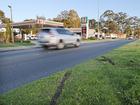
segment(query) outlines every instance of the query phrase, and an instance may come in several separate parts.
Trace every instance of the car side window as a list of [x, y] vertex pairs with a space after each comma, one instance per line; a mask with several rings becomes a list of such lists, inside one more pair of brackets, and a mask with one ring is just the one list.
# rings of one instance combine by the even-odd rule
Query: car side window
[[70, 30], [65, 30], [65, 33], [68, 35], [73, 35], [75, 33], [68, 31]]
[[42, 29], [41, 32], [49, 33], [50, 31], [50, 29]]
[[38, 36], [39, 34], [42, 35], [48, 35], [51, 31], [51, 29], [42, 29], [38, 32]]
[[65, 34], [63, 30], [61, 29], [56, 29], [56, 31], [60, 34]]
[[67, 30], [63, 29], [57, 29], [57, 31], [59, 34], [68, 35], [73, 35], [73, 33]]

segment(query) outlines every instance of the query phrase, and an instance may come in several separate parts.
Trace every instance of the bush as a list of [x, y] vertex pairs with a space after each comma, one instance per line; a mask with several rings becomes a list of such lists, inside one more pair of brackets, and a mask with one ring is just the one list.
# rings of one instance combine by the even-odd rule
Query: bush
[[91, 40], [97, 40], [97, 38], [95, 37], [91, 37], [87, 39]]
[[22, 40], [16, 40], [15, 43], [27, 43], [28, 44], [32, 42], [29, 40], [24, 41]]
[[27, 41], [23, 41], [23, 43], [31, 43], [31, 41], [29, 40], [25, 40]]

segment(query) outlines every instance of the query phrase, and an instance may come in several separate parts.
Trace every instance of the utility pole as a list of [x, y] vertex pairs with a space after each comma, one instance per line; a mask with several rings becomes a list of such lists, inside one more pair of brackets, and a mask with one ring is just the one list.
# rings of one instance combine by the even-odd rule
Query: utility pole
[[12, 43], [14, 43], [14, 39], [13, 28], [13, 21], [12, 10], [12, 6], [8, 5], [9, 9], [10, 8], [11, 20], [10, 18], [11, 22], [11, 35]]

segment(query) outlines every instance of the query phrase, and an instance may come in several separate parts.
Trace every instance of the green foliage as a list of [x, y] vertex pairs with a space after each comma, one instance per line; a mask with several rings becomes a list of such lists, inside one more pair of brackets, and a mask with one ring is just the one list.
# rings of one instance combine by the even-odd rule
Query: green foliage
[[5, 17], [5, 15], [3, 11], [1, 9], [0, 11], [0, 21], [6, 25], [5, 29], [6, 27], [6, 31], [7, 32], [1, 33], [0, 37], [4, 40], [1, 40], [5, 42], [5, 43], [9, 43], [11, 38], [10, 39], [11, 33], [11, 24], [9, 23], [11, 23], [9, 18]]
[[32, 32], [32, 34], [36, 34], [39, 30], [37, 26], [35, 25], [33, 25], [31, 30]]
[[19, 40], [17, 42], [16, 40], [14, 44], [12, 43], [2, 43], [0, 44], [0, 48], [13, 47], [26, 46], [31, 46], [35, 44], [31, 43], [31, 41], [29, 40], [25, 41]]
[[80, 19], [76, 11], [75, 10], [71, 10], [70, 9], [68, 18], [69, 24], [69, 28], [79, 28], [80, 26]]
[[31, 43], [31, 41], [29, 40], [25, 40], [27, 41], [23, 41], [23, 43]]
[[67, 11], [65, 10], [61, 12], [57, 17], [58, 18], [54, 18], [53, 20], [59, 22], [63, 22], [65, 27], [70, 28], [79, 28], [80, 26], [80, 17], [79, 17], [77, 12], [75, 10], [71, 10]]
[[44, 16], [38, 16], [35, 18], [39, 19], [46, 20], [46, 17]]
[[5, 17], [5, 15], [3, 11], [1, 9], [0, 11], [0, 18]]
[[131, 36], [132, 34], [132, 30], [130, 26], [129, 26], [125, 29], [124, 33], [128, 36]]
[[118, 25], [113, 21], [106, 21], [105, 25], [106, 29], [107, 27], [108, 29], [107, 33], [117, 33], [118, 31]]
[[26, 28], [21, 30], [22, 32], [22, 34], [30, 34], [32, 30], [32, 34], [36, 34], [39, 30], [40, 27], [42, 27], [42, 25], [33, 25], [29, 28]]
[[4, 32], [0, 32], [0, 43], [3, 43], [4, 41]]
[[10, 22], [7, 22], [6, 25], [6, 30], [5, 39], [5, 43], [9, 43], [10, 42], [11, 30], [11, 26]]
[[91, 37], [87, 39], [91, 40], [97, 40], [97, 38], [95, 37]]
[[138, 38], [140, 38], [140, 28], [136, 28], [134, 31], [134, 35]]
[[[136, 28], [139, 28], [140, 24], [139, 26], [140, 22], [140, 18], [136, 17], [137, 16], [131, 17], [130, 17], [125, 13], [122, 12], [116, 13], [114, 11], [110, 10], [106, 10], [100, 17], [101, 25], [102, 28], [108, 28], [108, 32], [110, 30], [109, 28], [113, 29], [111, 28], [113, 28], [113, 24], [115, 25], [115, 29], [114, 27], [113, 32], [116, 31], [114, 32], [120, 31], [118, 32], [130, 34], [132, 30], [134, 32]], [[114, 23], [110, 26], [106, 26], [107, 22], [109, 22], [111, 21]]]
[[[61, 96], [58, 102], [59, 105], [139, 105], [140, 103], [140, 89], [139, 91], [140, 85], [140, 67], [139, 69], [140, 63], [139, 55], [140, 51], [139, 49], [140, 47], [140, 41], [116, 50], [111, 53], [108, 54], [104, 56], [106, 56], [114, 61], [116, 65], [112, 65], [107, 62], [104, 61], [92, 60], [89, 62], [75, 67], [75, 72], [74, 69], [70, 79], [66, 82], [65, 87]], [[101, 58], [96, 58], [99, 59]]]
[[15, 41], [15, 43], [31, 43], [31, 41], [29, 40], [17, 40], [19, 41]]
[[63, 75], [63, 73], [61, 72], [47, 78], [44, 78], [34, 82], [29, 85], [25, 85], [25, 86], [5, 94], [6, 95], [0, 96], [0, 104], [5, 105], [49, 105], [50, 100], [54, 93], [59, 82], [60, 82], [61, 78]]

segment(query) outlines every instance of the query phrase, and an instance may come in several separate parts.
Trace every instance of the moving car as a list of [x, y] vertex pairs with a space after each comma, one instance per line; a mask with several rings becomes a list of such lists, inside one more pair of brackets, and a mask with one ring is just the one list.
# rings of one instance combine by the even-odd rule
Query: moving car
[[46, 47], [55, 46], [59, 49], [62, 49], [66, 46], [70, 44], [76, 46], [74, 47], [79, 47], [80, 45], [81, 37], [79, 35], [75, 34], [64, 28], [43, 28], [43, 30], [42, 28], [38, 34], [38, 41], [41, 45]]

